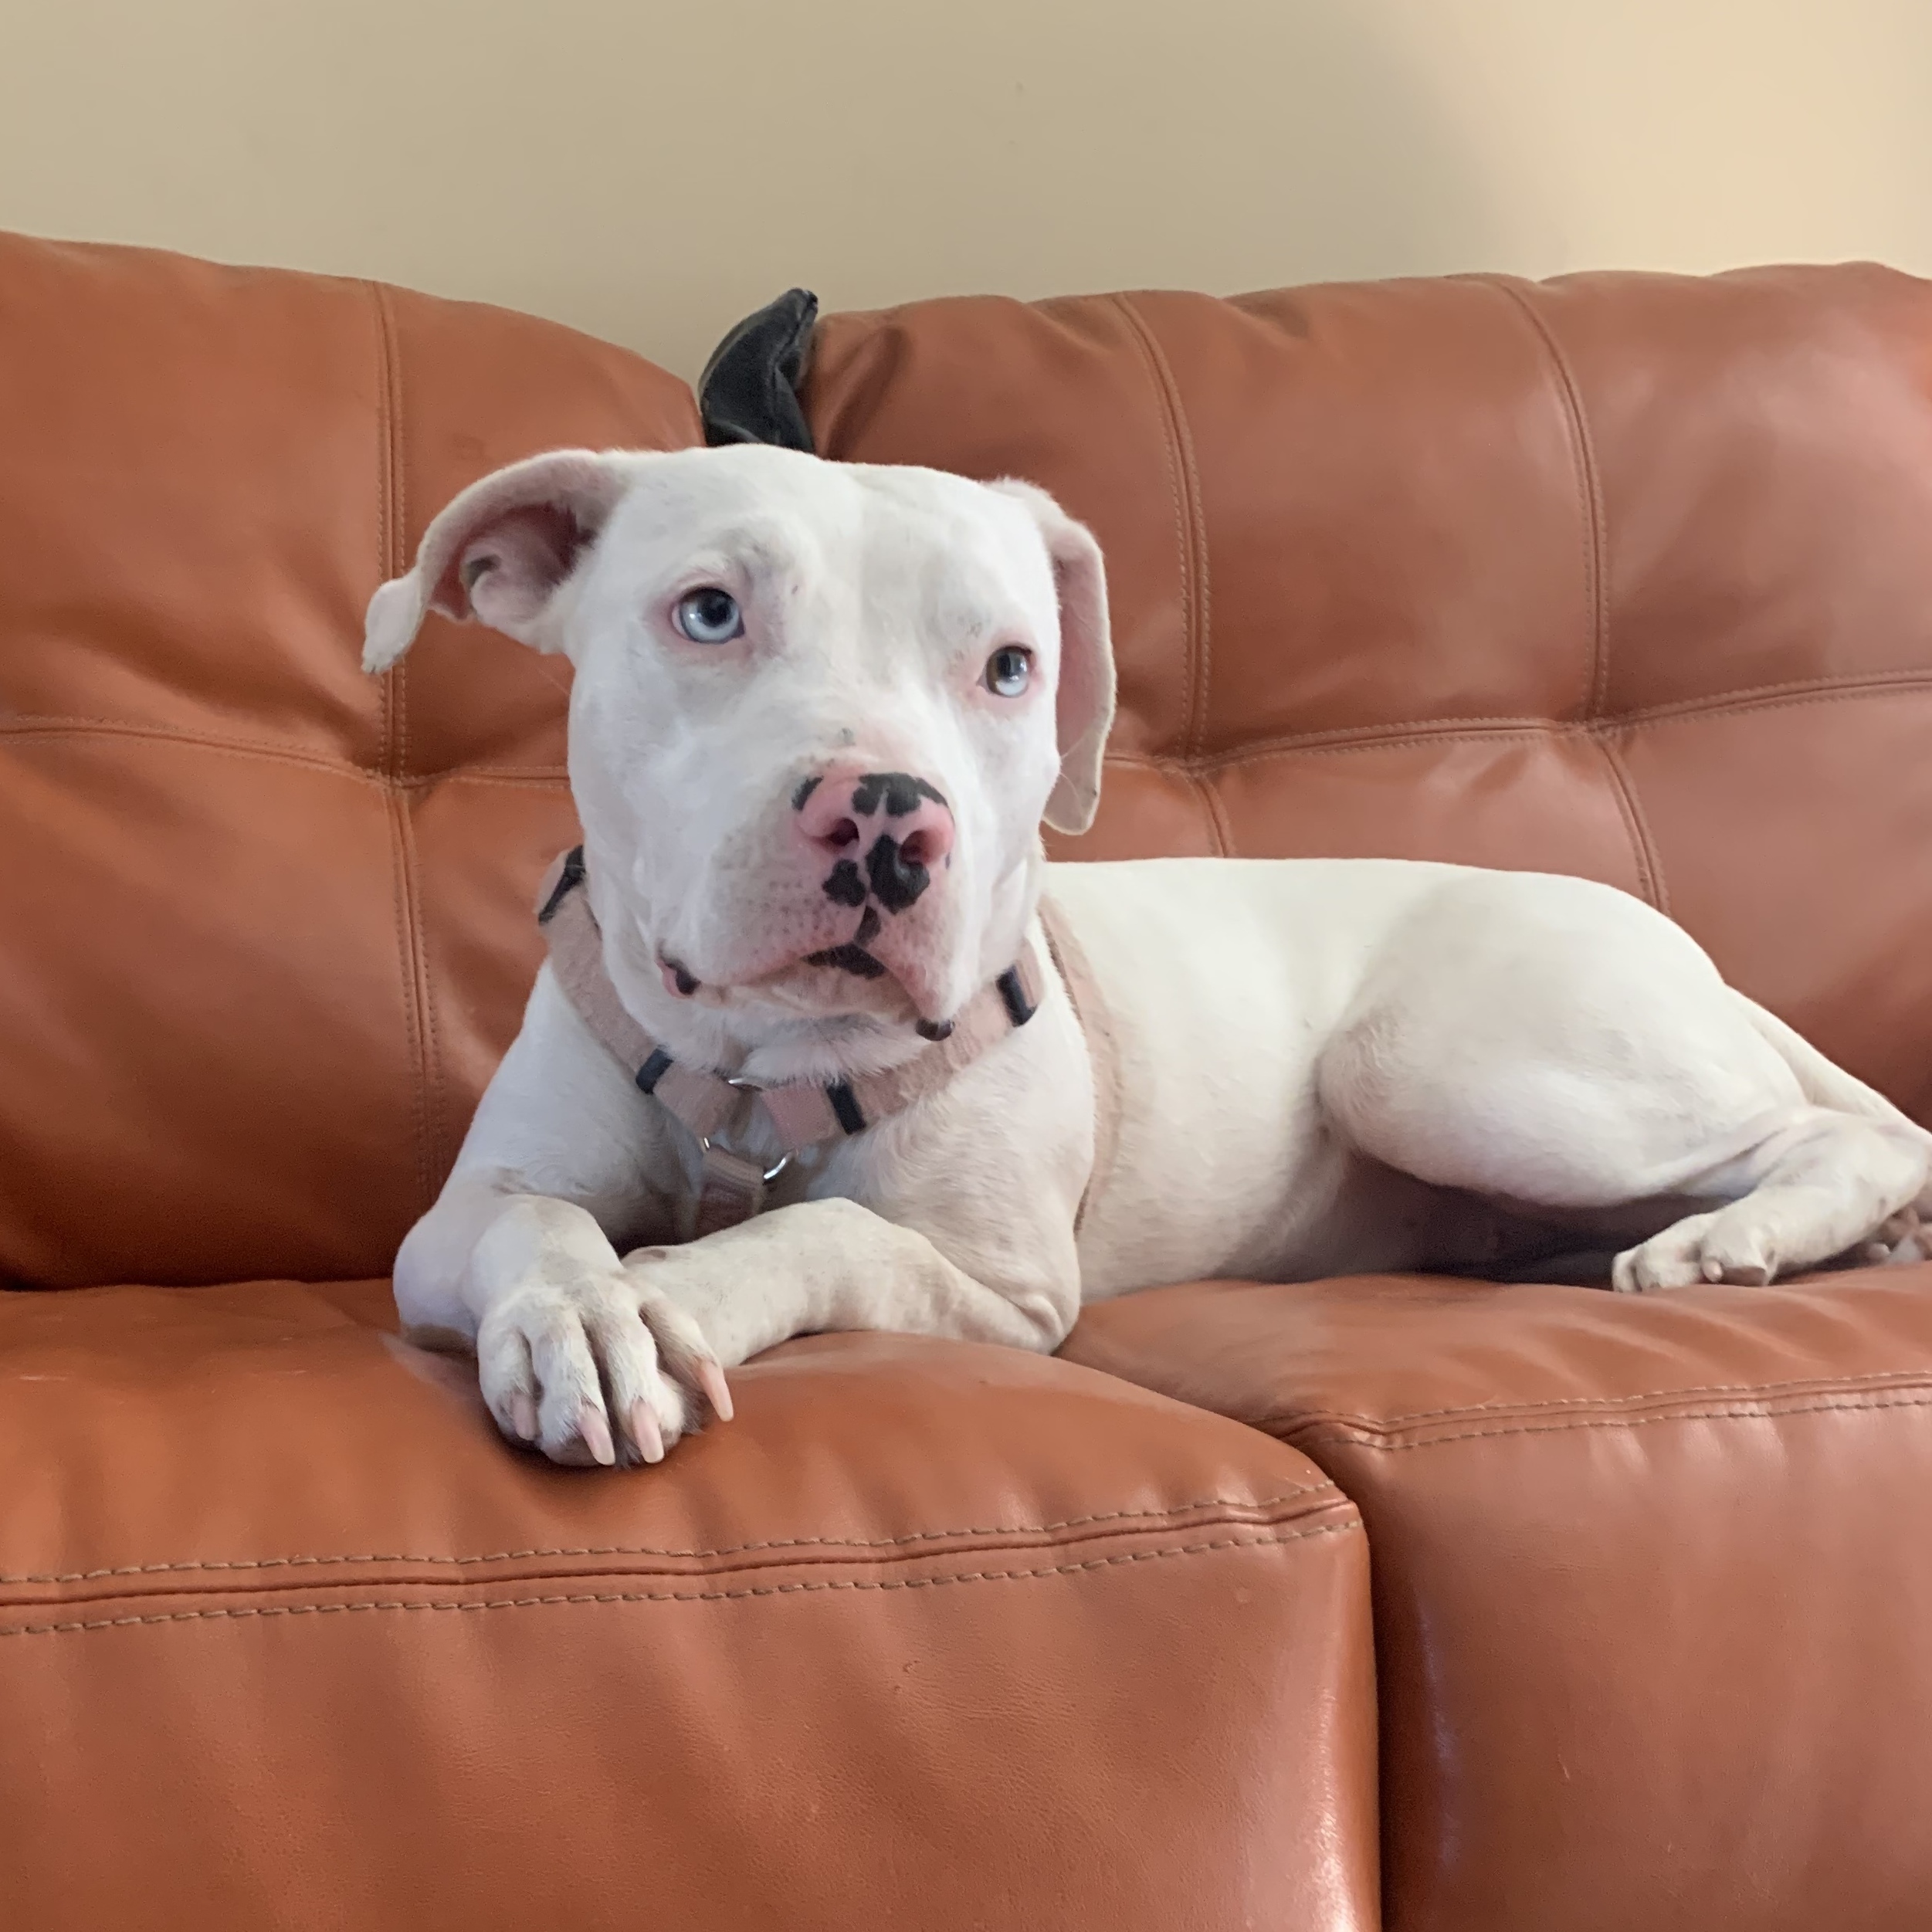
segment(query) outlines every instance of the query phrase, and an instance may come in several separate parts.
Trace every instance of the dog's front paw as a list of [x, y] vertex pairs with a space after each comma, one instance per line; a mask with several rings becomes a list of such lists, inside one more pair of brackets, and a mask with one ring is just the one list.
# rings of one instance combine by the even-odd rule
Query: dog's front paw
[[498, 1300], [480, 1327], [476, 1347], [483, 1395], [500, 1428], [511, 1439], [534, 1446], [559, 1463], [609, 1465], [660, 1462], [669, 1447], [700, 1425], [705, 1404], [729, 1420], [731, 1405], [721, 1368], [695, 1322], [635, 1278], [619, 1273], [567, 1280], [541, 1280], [514, 1288]]

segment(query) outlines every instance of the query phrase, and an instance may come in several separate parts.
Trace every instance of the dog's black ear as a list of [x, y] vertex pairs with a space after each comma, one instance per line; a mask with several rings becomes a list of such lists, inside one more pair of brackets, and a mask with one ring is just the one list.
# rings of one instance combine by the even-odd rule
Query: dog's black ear
[[713, 352], [699, 381], [699, 403], [707, 445], [762, 442], [813, 453], [815, 442], [797, 395], [818, 314], [816, 295], [802, 288], [795, 288], [735, 325]]

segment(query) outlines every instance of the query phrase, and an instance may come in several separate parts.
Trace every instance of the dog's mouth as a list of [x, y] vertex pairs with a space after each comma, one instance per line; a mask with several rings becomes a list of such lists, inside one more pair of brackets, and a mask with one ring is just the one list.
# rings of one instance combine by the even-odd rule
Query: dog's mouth
[[895, 1028], [925, 1025], [917, 1002], [898, 976], [880, 959], [854, 944], [815, 953], [740, 989], [747, 996], [792, 1017], [822, 1022], [863, 1019]]
[[866, 980], [875, 980], [886, 976], [889, 971], [883, 963], [855, 942], [806, 955], [805, 965], [829, 968]]
[[746, 920], [737, 943], [713, 952], [696, 943], [687, 951], [680, 935], [646, 937], [663, 990], [675, 999], [704, 1007], [774, 1009], [786, 1019], [832, 1022], [850, 1018], [891, 1029], [915, 1028], [927, 1039], [944, 1038], [960, 997], [955, 952], [960, 936], [937, 931], [922, 923], [896, 918], [869, 902], [830, 918], [821, 906], [809, 920], [800, 920], [782, 904], [767, 917]]
[[876, 980], [887, 976], [890, 968], [866, 948], [879, 934], [881, 923], [877, 910], [868, 905], [852, 941], [806, 955], [804, 963], [808, 966], [829, 968], [864, 980]]
[[869, 909], [852, 939], [721, 984], [705, 981], [676, 957], [659, 951], [657, 965], [666, 990], [680, 999], [710, 1005], [756, 1002], [779, 1008], [788, 1016], [827, 1019], [852, 1016], [901, 1024], [929, 1025], [913, 991], [894, 969], [866, 944], [877, 934], [877, 914]]

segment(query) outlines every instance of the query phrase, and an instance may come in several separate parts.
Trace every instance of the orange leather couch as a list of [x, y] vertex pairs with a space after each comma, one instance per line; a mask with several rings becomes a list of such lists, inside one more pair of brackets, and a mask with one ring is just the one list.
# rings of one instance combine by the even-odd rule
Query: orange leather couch
[[[571, 831], [557, 663], [442, 625], [381, 682], [357, 669], [361, 606], [449, 494], [490, 466], [559, 443], [677, 446], [700, 433], [689, 392], [642, 360], [536, 320], [374, 287], [126, 251], [0, 239], [0, 1924], [14, 1928], [964, 1927], [1618, 1929], [1919, 1927], [1932, 1921], [1931, 1268], [1628, 1303], [1593, 1291], [1408, 1280], [1179, 1286], [1091, 1311], [1058, 1360], [876, 1335], [795, 1342], [737, 1376], [740, 1418], [632, 1475], [557, 1471], [503, 1446], [460, 1374], [395, 1337], [383, 1270], [447, 1164], [534, 971], [534, 883]], [[1932, 287], [1871, 269], [1686, 280], [1455, 280], [1262, 296], [944, 302], [822, 324], [803, 399], [827, 454], [1032, 476], [1095, 526], [1110, 554], [1124, 697], [1100, 824], [1076, 851], [1406, 853], [1587, 872], [1666, 905], [1747, 988], [1921, 1115], [1932, 1096]]]

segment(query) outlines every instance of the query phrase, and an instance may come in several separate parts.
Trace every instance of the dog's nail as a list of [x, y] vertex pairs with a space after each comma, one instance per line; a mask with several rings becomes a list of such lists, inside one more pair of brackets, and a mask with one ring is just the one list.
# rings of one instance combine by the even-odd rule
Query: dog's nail
[[1701, 1273], [1708, 1283], [1721, 1283], [1724, 1279], [1725, 1270], [1723, 1263], [1713, 1258], [1707, 1258], [1703, 1262]]
[[615, 1460], [615, 1449], [607, 1421], [601, 1412], [587, 1403], [580, 1409], [579, 1435], [595, 1461], [603, 1466], [613, 1466]]
[[509, 1402], [510, 1416], [512, 1429], [519, 1439], [527, 1442], [534, 1439], [538, 1431], [535, 1405], [530, 1395], [519, 1392], [512, 1395]]
[[630, 1427], [635, 1441], [646, 1463], [655, 1464], [662, 1461], [666, 1453], [659, 1422], [647, 1403], [641, 1401], [634, 1405], [630, 1412]]
[[717, 1417], [727, 1422], [734, 1418], [734, 1405], [724, 1373], [718, 1362], [702, 1357], [697, 1362], [695, 1371], [697, 1381]]

